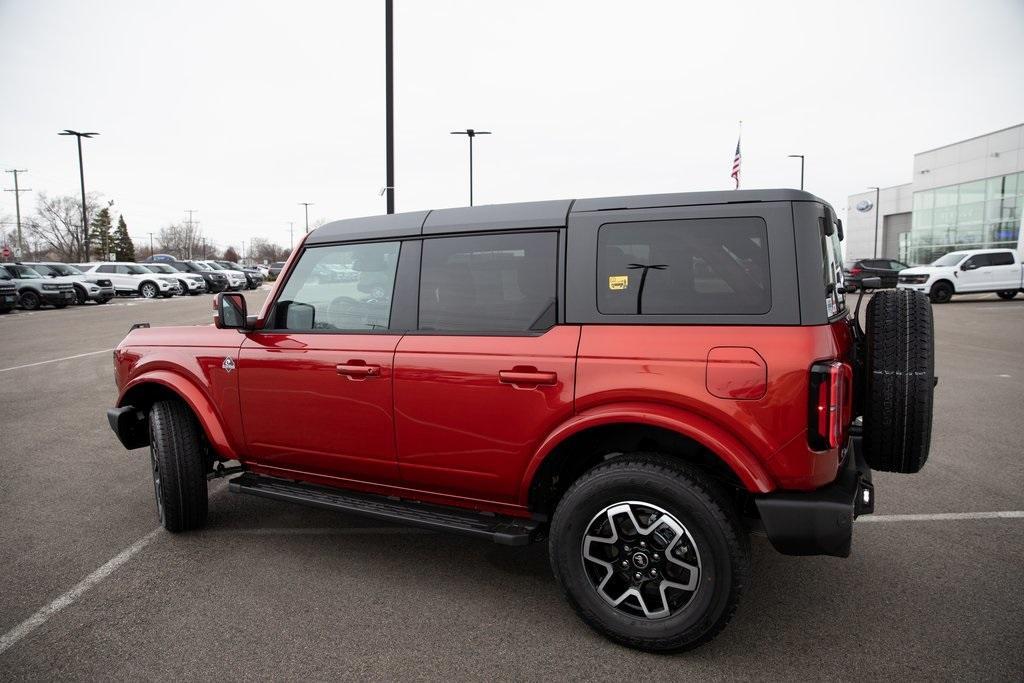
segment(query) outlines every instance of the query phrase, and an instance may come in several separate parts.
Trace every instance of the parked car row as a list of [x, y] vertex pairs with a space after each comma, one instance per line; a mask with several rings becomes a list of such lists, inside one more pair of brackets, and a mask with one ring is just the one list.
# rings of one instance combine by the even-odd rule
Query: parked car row
[[53, 262], [20, 262], [0, 263], [0, 313], [6, 313], [16, 307], [33, 311], [44, 305], [63, 308], [71, 304], [105, 304], [116, 296], [136, 295], [143, 298], [151, 298], [255, 289], [262, 285], [265, 278], [258, 270], [244, 267], [232, 262], [209, 260], [187, 260], [138, 263], [128, 262], [95, 262], [76, 264]]
[[897, 261], [886, 259], [861, 259], [847, 261], [844, 265], [844, 287], [847, 292], [857, 291], [866, 278], [880, 278], [882, 288], [912, 289], [927, 294], [932, 303], [947, 303], [956, 294], [996, 293], [1003, 300], [1012, 299], [1024, 289], [1024, 267], [1018, 254], [1013, 249], [981, 249], [977, 250], [961, 250], [944, 255], [929, 265], [912, 267]]

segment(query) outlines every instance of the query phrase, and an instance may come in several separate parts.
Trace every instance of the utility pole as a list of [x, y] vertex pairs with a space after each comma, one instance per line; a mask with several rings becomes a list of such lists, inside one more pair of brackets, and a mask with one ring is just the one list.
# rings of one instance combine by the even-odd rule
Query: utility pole
[[84, 167], [82, 153], [82, 138], [91, 138], [99, 134], [94, 132], [83, 133], [66, 129], [58, 135], [73, 135], [77, 137], [77, 142], [80, 172], [80, 177], [82, 201], [82, 242], [84, 249], [83, 261], [89, 260], [89, 239], [87, 215], [86, 198], [84, 179]]
[[385, 73], [386, 137], [386, 194], [387, 214], [393, 214], [395, 209], [394, 170], [394, 133], [393, 60], [393, 0], [385, 0]]
[[299, 204], [304, 206], [305, 210], [305, 231], [308, 235], [309, 230], [308, 211], [308, 206], [313, 205], [313, 203], [307, 202], [300, 202]]
[[289, 222], [290, 244], [290, 249], [292, 250], [294, 249], [293, 226], [293, 222]]
[[875, 204], [874, 208], [875, 212], [875, 228], [874, 239], [873, 258], [878, 258], [878, 243], [879, 217], [880, 209], [879, 205], [880, 195], [880, 187], [870, 187], [867, 189], [871, 189], [875, 190]]
[[473, 207], [473, 138], [478, 135], [490, 135], [491, 131], [477, 131], [471, 128], [464, 131], [452, 131], [451, 134], [456, 135], [466, 135], [469, 140], [469, 206]]
[[800, 189], [804, 191], [804, 171], [805, 155], [791, 154], [789, 158], [800, 158]]
[[20, 193], [31, 191], [31, 188], [19, 189], [18, 178], [18, 173], [27, 173], [26, 169], [12, 169], [5, 171], [13, 174], [14, 180], [14, 190], [4, 190], [15, 193], [16, 207], [17, 233], [19, 257], [24, 258], [24, 251], [20, 210]]
[[150, 239], [150, 248], [151, 252], [150, 255], [151, 257], [155, 254], [153, 236], [154, 238], [154, 234], [153, 232], [149, 232], [148, 234]]
[[193, 242], [199, 240], [194, 240], [193, 229], [194, 224], [193, 215], [197, 210], [188, 209], [183, 211], [188, 214], [188, 218], [186, 222], [188, 226], [188, 231], [186, 237], [186, 242], [189, 251], [188, 258], [193, 258], [192, 249]]

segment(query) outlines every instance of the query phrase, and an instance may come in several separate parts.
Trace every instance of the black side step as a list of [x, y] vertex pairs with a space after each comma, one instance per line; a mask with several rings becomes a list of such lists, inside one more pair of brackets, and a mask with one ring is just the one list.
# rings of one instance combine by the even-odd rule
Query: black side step
[[533, 539], [539, 527], [538, 521], [477, 512], [370, 494], [358, 493], [247, 473], [229, 480], [229, 491], [303, 504], [350, 513], [387, 521], [489, 539], [499, 544], [517, 546], [528, 545]]

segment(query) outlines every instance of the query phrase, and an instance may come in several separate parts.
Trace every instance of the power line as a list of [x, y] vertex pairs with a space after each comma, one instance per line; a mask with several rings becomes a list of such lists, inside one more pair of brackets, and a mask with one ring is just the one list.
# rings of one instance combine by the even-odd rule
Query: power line
[[5, 172], [14, 174], [14, 190], [5, 189], [6, 192], [15, 192], [16, 208], [17, 234], [19, 255], [24, 255], [24, 250], [20, 210], [20, 193], [25, 192], [30, 192], [32, 188], [19, 189], [18, 178], [18, 173], [27, 173], [27, 169], [10, 169]]

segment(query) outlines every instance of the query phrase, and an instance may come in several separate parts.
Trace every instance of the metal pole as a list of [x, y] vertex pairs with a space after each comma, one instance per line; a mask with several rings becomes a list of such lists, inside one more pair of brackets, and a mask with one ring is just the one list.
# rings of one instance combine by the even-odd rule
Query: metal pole
[[805, 160], [803, 155], [800, 156], [801, 166], [801, 174], [800, 189], [804, 191], [804, 168]]
[[386, 77], [386, 173], [387, 213], [393, 215], [395, 198], [394, 181], [394, 119], [393, 106], [394, 102], [393, 93], [393, 0], [385, 0], [385, 41], [386, 57], [385, 61]]
[[473, 207], [473, 139], [474, 135], [470, 134], [469, 136], [469, 206]]
[[150, 232], [148, 234], [150, 238], [150, 242], [151, 252], [150, 256], [152, 257], [153, 256], [155, 252], [154, 248], [153, 237], [154, 233]]
[[20, 192], [31, 192], [31, 188], [22, 189], [19, 187], [18, 174], [28, 172], [24, 169], [11, 169], [6, 172], [12, 173], [14, 178], [14, 190], [5, 190], [10, 192], [13, 191], [15, 195], [16, 205], [16, 214], [17, 236], [19, 256], [24, 258], [24, 249], [22, 228], [20, 212]]
[[873, 258], [878, 258], [878, 242], [879, 220], [880, 208], [879, 204], [880, 196], [880, 187], [873, 187], [868, 189], [874, 189], [876, 194], [875, 209], [875, 228], [874, 237]]
[[84, 181], [84, 169], [81, 138], [80, 134], [77, 138], [78, 151], [80, 170], [80, 180], [82, 200], [83, 243], [84, 245], [84, 260], [88, 262], [89, 256], [89, 239], [86, 202], [86, 195]]
[[313, 204], [309, 202], [300, 202], [300, 204], [304, 206], [305, 210], [305, 231], [308, 235], [309, 230], [308, 211], [308, 206]]

